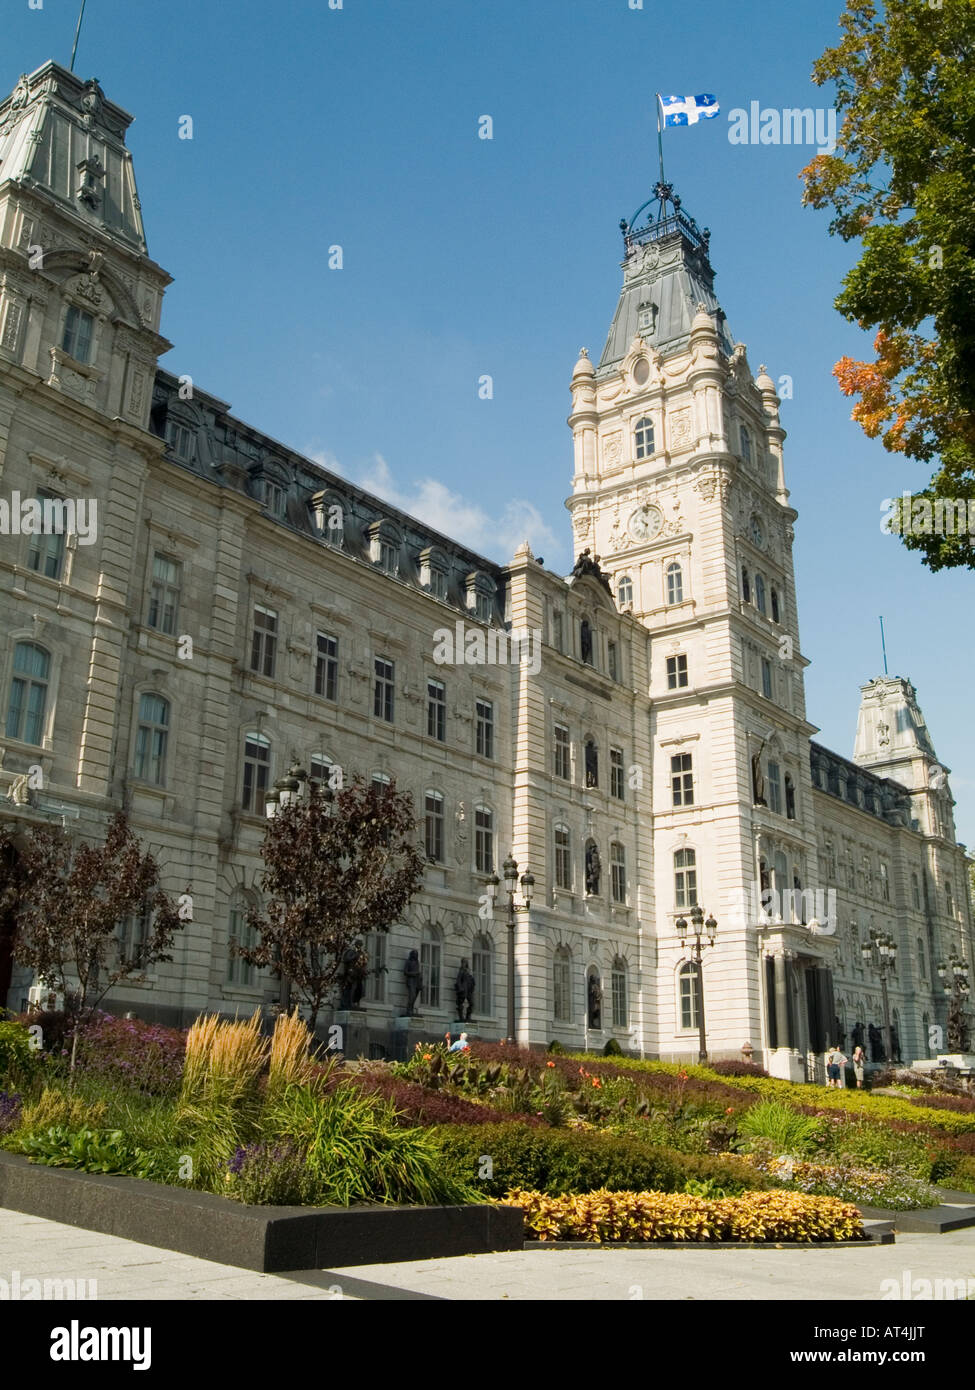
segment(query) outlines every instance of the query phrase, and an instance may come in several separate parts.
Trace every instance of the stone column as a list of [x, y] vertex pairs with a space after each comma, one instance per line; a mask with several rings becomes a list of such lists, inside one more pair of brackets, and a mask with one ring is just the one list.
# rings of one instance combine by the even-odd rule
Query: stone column
[[792, 1048], [793, 1042], [788, 995], [789, 986], [786, 955], [779, 953], [774, 956], [775, 1013], [776, 1021], [777, 1042], [779, 1048]]

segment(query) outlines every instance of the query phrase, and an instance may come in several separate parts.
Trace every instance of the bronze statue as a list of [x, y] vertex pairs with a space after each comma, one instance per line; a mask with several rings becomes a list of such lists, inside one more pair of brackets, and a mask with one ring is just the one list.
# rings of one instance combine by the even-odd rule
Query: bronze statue
[[410, 951], [404, 966], [407, 990], [407, 1016], [419, 1016], [415, 1006], [422, 987], [422, 971], [417, 949]]
[[475, 985], [475, 978], [470, 970], [467, 957], [462, 959], [455, 981], [456, 1015], [457, 1021], [470, 1021], [472, 1014]]
[[598, 975], [593, 974], [589, 976], [588, 987], [588, 1023], [590, 1028], [601, 1029], [601, 1009], [603, 994]]
[[339, 1008], [343, 1010], [358, 1009], [361, 1005], [364, 989], [365, 978], [368, 973], [369, 961], [361, 939], [357, 939], [354, 943], [349, 944], [342, 955], [339, 974], [340, 996]]
[[593, 841], [586, 846], [585, 859], [585, 882], [587, 894], [598, 895], [600, 888], [601, 862], [597, 846]]

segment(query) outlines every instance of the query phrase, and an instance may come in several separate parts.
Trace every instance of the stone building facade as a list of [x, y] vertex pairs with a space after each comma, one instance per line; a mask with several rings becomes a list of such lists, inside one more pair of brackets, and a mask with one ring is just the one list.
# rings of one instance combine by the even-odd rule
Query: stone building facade
[[[904, 1055], [927, 1055], [928, 1027], [945, 1019], [934, 963], [953, 945], [970, 958], [971, 923], [963, 847], [954, 842], [951, 794], [908, 681], [887, 677], [864, 685], [854, 762], [817, 746], [805, 712], [789, 508], [775, 386], [763, 367], [755, 379], [714, 295], [708, 239], [663, 188], [647, 221], [626, 227], [623, 291], [600, 363], [582, 354], [572, 376], [574, 570], [563, 579], [521, 548], [500, 566], [335, 476], [235, 417], [226, 403], [159, 367], [161, 304], [170, 277], [149, 258], [125, 132], [131, 118], [91, 83], [50, 62], [21, 80], [0, 111], [0, 489], [10, 520], [0, 541], [3, 616], [0, 817], [22, 831], [53, 818], [94, 839], [120, 806], [159, 858], [168, 891], [192, 894], [193, 912], [169, 965], [119, 991], [111, 1007], [183, 1024], [202, 1010], [245, 1011], [277, 1000], [279, 983], [233, 956], [248, 904], [259, 903], [265, 794], [295, 760], [312, 775], [392, 779], [413, 793], [428, 861], [423, 887], [402, 921], [368, 941], [371, 967], [363, 1010], [345, 1021], [357, 1046], [378, 1055], [404, 1045], [405, 956], [418, 949], [425, 979], [417, 1027], [436, 1037], [454, 1021], [454, 978], [464, 957], [476, 976], [472, 1033], [505, 1034], [506, 912], [486, 889], [508, 852], [536, 878], [534, 901], [515, 913], [516, 1017], [519, 1040], [602, 1048], [611, 1037], [639, 1056], [696, 1057], [698, 992], [693, 967], [675, 925], [698, 905], [718, 918], [716, 944], [705, 952], [706, 1018], [711, 1055], [737, 1055], [744, 1040], [780, 1074], [807, 1075], [807, 1053], [880, 1019], [876, 982], [855, 949], [871, 929], [892, 931], [902, 948], [891, 996]], [[72, 534], [27, 534], [25, 504], [74, 505]], [[32, 982], [15, 966], [0, 922], [0, 1000], [19, 1008]], [[137, 946], [144, 922], [120, 923], [123, 947]]]

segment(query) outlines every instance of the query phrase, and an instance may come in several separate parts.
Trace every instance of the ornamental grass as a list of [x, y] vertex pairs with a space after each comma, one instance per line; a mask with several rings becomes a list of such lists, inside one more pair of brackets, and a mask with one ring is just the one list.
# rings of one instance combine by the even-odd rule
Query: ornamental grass
[[595, 1243], [647, 1243], [655, 1241], [685, 1241], [691, 1243], [738, 1241], [759, 1242], [829, 1242], [864, 1239], [863, 1222], [856, 1207], [835, 1198], [780, 1191], [748, 1192], [736, 1197], [709, 1199], [681, 1193], [597, 1191], [579, 1195], [554, 1196], [514, 1189], [502, 1201], [523, 1209], [527, 1238], [542, 1241], [585, 1241]]
[[313, 1037], [296, 1009], [291, 1013], [278, 1015], [270, 1045], [267, 1093], [269, 1099], [282, 1094], [288, 1085], [308, 1085], [323, 1071], [310, 1054]]

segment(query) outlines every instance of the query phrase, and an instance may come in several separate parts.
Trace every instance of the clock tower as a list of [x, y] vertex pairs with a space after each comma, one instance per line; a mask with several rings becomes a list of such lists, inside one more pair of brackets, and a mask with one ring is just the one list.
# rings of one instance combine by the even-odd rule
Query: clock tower
[[[734, 1049], [761, 1038], [779, 1073], [796, 1075], [831, 1017], [830, 924], [814, 920], [817, 865], [806, 720], [792, 556], [794, 512], [785, 486], [778, 396], [764, 367], [753, 377], [743, 344], [734, 342], [714, 290], [709, 233], [688, 216], [670, 185], [661, 183], [623, 229], [623, 284], [605, 346], [597, 364], [583, 349], [572, 376], [573, 489], [569, 501], [576, 552], [598, 553], [618, 607], [639, 617], [650, 635], [654, 879], [659, 969], [657, 999], [659, 1056], [685, 1052], [696, 1023], [698, 983], [676, 935], [675, 922], [698, 906], [718, 918], [717, 942], [705, 965], [709, 1045]], [[800, 974], [815, 974], [808, 989]]]

